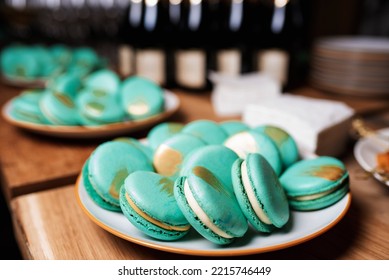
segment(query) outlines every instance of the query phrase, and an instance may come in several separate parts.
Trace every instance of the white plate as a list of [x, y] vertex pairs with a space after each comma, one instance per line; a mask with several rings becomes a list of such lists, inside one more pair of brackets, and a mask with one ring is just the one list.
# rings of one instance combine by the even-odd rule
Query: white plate
[[76, 196], [82, 209], [92, 221], [102, 228], [119, 237], [137, 244], [163, 251], [188, 255], [209, 256], [233, 256], [254, 254], [278, 250], [293, 246], [309, 240], [322, 234], [331, 228], [343, 218], [349, 207], [351, 202], [351, 194], [349, 193], [337, 203], [327, 208], [318, 211], [302, 212], [292, 211], [290, 222], [285, 227], [283, 230], [267, 235], [257, 233], [250, 229], [244, 237], [237, 239], [231, 244], [227, 246], [219, 246], [207, 240], [193, 230], [180, 240], [167, 242], [154, 239], [142, 233], [130, 223], [122, 213], [113, 212], [105, 210], [100, 207], [91, 200], [85, 189], [81, 175], [80, 175], [76, 184]]
[[165, 108], [164, 112], [146, 119], [133, 121], [129, 121], [99, 126], [62, 126], [52, 125], [36, 124], [24, 121], [21, 121], [13, 118], [10, 113], [12, 99], [5, 104], [2, 111], [4, 118], [10, 123], [17, 127], [41, 134], [65, 138], [88, 138], [111, 137], [125, 134], [149, 127], [164, 120], [169, 117], [178, 110], [180, 102], [178, 97], [172, 92], [165, 90], [164, 96], [165, 100]]
[[[376, 157], [378, 153], [381, 153], [385, 151], [385, 149], [389, 149], [389, 142], [387, 147], [381, 145], [372, 139], [370, 138], [363, 138], [358, 140], [354, 147], [354, 155], [357, 161], [366, 172], [372, 173], [375, 178], [381, 182], [389, 186], [389, 181], [385, 179], [376, 172], [374, 172], [377, 165]], [[389, 128], [385, 128], [376, 132], [389, 137]]]

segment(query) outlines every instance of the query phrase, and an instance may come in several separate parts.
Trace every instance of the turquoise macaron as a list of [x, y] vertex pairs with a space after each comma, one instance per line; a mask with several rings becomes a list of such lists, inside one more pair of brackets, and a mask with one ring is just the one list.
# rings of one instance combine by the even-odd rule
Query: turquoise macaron
[[269, 233], [273, 231], [277, 228], [281, 228], [289, 221], [290, 215], [288, 200], [285, 191], [281, 185], [278, 177], [268, 162], [261, 154], [255, 153], [249, 153], [245, 159], [238, 158], [235, 162], [231, 170], [234, 191], [239, 204], [244, 214], [250, 223], [257, 231]]
[[185, 125], [186, 126], [182, 129], [182, 133], [190, 134], [199, 138], [206, 142], [208, 144], [221, 144], [225, 141], [228, 136], [222, 127], [220, 127], [218, 123], [210, 120], [201, 119], [199, 120], [193, 121]]
[[233, 192], [232, 180], [231, 175], [231, 168], [235, 161], [239, 158], [237, 154], [230, 149], [222, 145], [208, 145], [203, 147], [196, 149], [187, 156], [184, 161], [180, 172], [180, 176], [185, 176], [189, 175], [194, 168], [201, 167], [208, 169], [229, 191]]
[[75, 100], [73, 96], [69, 94], [58, 92], [60, 91], [51, 91], [47, 90], [43, 95], [39, 103], [39, 106], [43, 114], [50, 124], [57, 125], [67, 126], [78, 125], [80, 124], [80, 120], [78, 108]]
[[232, 150], [236, 153], [242, 158], [245, 159], [248, 153], [259, 153], [265, 157], [265, 158], [270, 164], [274, 170], [277, 176], [281, 174], [282, 170], [282, 164], [280, 152], [274, 141], [268, 136], [264, 133], [259, 132], [250, 130], [234, 134], [226, 139], [224, 145]]
[[1, 54], [1, 66], [2, 74], [7, 77], [13, 79], [34, 79], [39, 76], [40, 71], [38, 62], [35, 58], [29, 51], [28, 47], [17, 45], [12, 45], [4, 49]]
[[56, 63], [64, 68], [66, 68], [68, 66], [72, 59], [72, 52], [71, 48], [65, 45], [61, 44], [55, 44], [51, 46], [48, 49], [55, 62]]
[[119, 141], [108, 141], [98, 146], [92, 153], [89, 158], [88, 175], [89, 180], [95, 191], [107, 202], [115, 206], [119, 206], [119, 196], [120, 190], [127, 176], [133, 172], [140, 170], [147, 171], [153, 171], [152, 164], [143, 152], [135, 147]]
[[285, 169], [291, 165], [299, 160], [300, 158], [298, 147], [293, 137], [287, 132], [282, 128], [271, 125], [262, 125], [253, 128], [253, 130], [259, 132], [264, 133], [272, 139], [278, 147], [283, 165], [283, 169]]
[[187, 155], [196, 149], [208, 145], [202, 140], [194, 136], [180, 133], [168, 139], [158, 146], [154, 153], [153, 161], [153, 165], [157, 173], [174, 179], [178, 177], [183, 163]]
[[124, 110], [128, 115], [131, 119], [136, 120], [148, 118], [158, 114], [164, 111], [165, 102], [164, 97], [164, 91], [159, 85], [152, 81], [148, 79], [142, 77], [136, 76], [131, 76], [123, 81], [119, 91], [121, 98], [122, 105]]
[[223, 121], [219, 123], [220, 127], [226, 132], [228, 136], [231, 136], [240, 132], [242, 132], [250, 130], [250, 128], [248, 125], [241, 121], [237, 120], [231, 120], [227, 121]]
[[86, 126], [101, 125], [115, 123], [120, 122], [125, 120], [125, 113], [122, 109], [121, 105], [117, 96], [110, 94], [106, 94], [102, 92], [98, 91], [94, 91], [89, 89], [83, 89], [77, 96], [76, 101], [80, 119], [80, 123]]
[[304, 159], [290, 166], [280, 177], [280, 181], [287, 194], [290, 206], [292, 209], [304, 211], [316, 210], [325, 208], [337, 202], [345, 196], [349, 190], [349, 174], [344, 164], [339, 160], [333, 157], [324, 156], [320, 156], [312, 159]]
[[81, 179], [88, 195], [92, 200], [92, 201], [100, 207], [108, 211], [121, 212], [121, 207], [108, 202], [101, 197], [95, 190], [92, 185], [89, 179], [89, 157], [85, 162], [82, 168], [81, 175]]
[[34, 123], [41, 124], [48, 124], [47, 120], [42, 113], [39, 106], [40, 101], [43, 95], [44, 90], [28, 90], [23, 92], [18, 96], [11, 100], [11, 104], [10, 115], [16, 120]]
[[82, 82], [80, 78], [81, 77], [75, 76], [77, 75], [67, 73], [63, 73], [63, 74], [54, 77], [49, 80], [48, 83], [47, 89], [54, 92], [65, 95], [69, 96], [74, 99], [82, 87]]
[[113, 71], [109, 69], [102, 69], [94, 72], [85, 78], [84, 85], [85, 88], [96, 92], [95, 95], [102, 94], [113, 94], [111, 95], [117, 94], [121, 83], [119, 76]]
[[188, 233], [191, 227], [179, 207], [174, 196], [174, 181], [159, 174], [148, 171], [135, 171], [126, 178], [123, 186], [120, 192], [120, 206], [126, 218], [139, 230], [145, 234], [159, 240], [170, 241], [180, 239]]
[[191, 169], [187, 176], [180, 177], [175, 181], [174, 194], [179, 207], [188, 221], [197, 232], [205, 238], [215, 244], [224, 245], [232, 243], [235, 239], [243, 236], [248, 231], [248, 223], [236, 199], [235, 195], [228, 190], [217, 178], [211, 171], [201, 165]]
[[184, 124], [176, 122], [166, 122], [158, 124], [151, 129], [147, 135], [147, 137], [148, 145], [154, 149], [155, 149], [162, 143], [166, 140], [175, 135], [179, 133], [183, 129], [184, 125]]
[[120, 141], [126, 143], [135, 147], [142, 151], [149, 159], [151, 163], [153, 160], [153, 156], [154, 152], [152, 148], [139, 140], [135, 138], [129, 137], [117, 137], [119, 138], [114, 138], [113, 141]]

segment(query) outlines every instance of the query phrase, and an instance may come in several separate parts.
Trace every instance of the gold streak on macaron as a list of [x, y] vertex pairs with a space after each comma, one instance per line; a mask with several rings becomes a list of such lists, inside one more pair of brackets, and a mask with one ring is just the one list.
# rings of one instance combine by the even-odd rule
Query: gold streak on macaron
[[157, 226], [167, 230], [184, 231], [186, 231], [190, 229], [190, 225], [178, 226], [176, 226], [168, 225], [157, 220], [151, 217], [138, 208], [134, 202], [132, 200], [126, 192], [125, 196], [127, 201], [132, 209], [144, 219]]
[[107, 94], [104, 90], [100, 89], [96, 89], [94, 90], [93, 90], [92, 94], [96, 97], [103, 97], [107, 95]]
[[157, 150], [154, 157], [154, 166], [157, 172], [162, 175], [167, 176], [171, 176], [177, 173], [182, 162], [183, 158], [180, 152], [169, 147], [163, 144], [157, 149]]
[[149, 106], [146, 102], [142, 101], [137, 101], [139, 102], [132, 103], [128, 105], [127, 110], [129, 114], [136, 115], [143, 115], [149, 112], [150, 109]]
[[98, 116], [102, 114], [105, 108], [103, 104], [96, 102], [92, 102], [94, 101], [90, 102], [85, 105], [88, 112], [93, 115]]
[[161, 190], [165, 192], [170, 196], [172, 196], [174, 195], [173, 191], [174, 187], [174, 182], [168, 178], [166, 177], [162, 178], [161, 178], [158, 184], [160, 187], [161, 185]]
[[54, 95], [61, 103], [70, 108], [74, 108], [75, 106], [73, 101], [66, 95], [59, 92], [55, 92], [53, 93]]
[[192, 170], [194, 175], [195, 175], [203, 180], [209, 185], [214, 188], [214, 189], [220, 193], [224, 193], [228, 195], [228, 193], [222, 183], [215, 177], [213, 173], [206, 168], [201, 166], [195, 166]]
[[120, 169], [115, 175], [110, 186], [109, 193], [113, 198], [118, 199], [119, 197], [119, 193], [120, 189], [123, 184], [124, 181], [129, 174], [127, 170], [128, 169]]
[[264, 133], [267, 135], [274, 141], [279, 145], [280, 145], [286, 141], [289, 137], [289, 135], [284, 131], [280, 129], [272, 127], [265, 127]]
[[320, 166], [316, 167], [308, 172], [308, 174], [313, 176], [318, 177], [332, 181], [335, 181], [343, 177], [345, 173], [344, 169], [338, 166], [333, 165], [327, 165], [323, 166]]

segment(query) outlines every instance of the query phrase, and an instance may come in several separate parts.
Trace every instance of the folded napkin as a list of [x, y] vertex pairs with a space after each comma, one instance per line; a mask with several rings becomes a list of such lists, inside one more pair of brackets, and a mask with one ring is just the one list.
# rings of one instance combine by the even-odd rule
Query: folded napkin
[[257, 72], [242, 75], [238, 76], [234, 76], [212, 72], [210, 75], [210, 79], [213, 83], [214, 87], [212, 92], [211, 99], [215, 113], [220, 116], [230, 116], [241, 115], [245, 107], [249, 104], [258, 104], [267, 99], [279, 96], [281, 95], [281, 84], [273, 78], [267, 75]]
[[341, 102], [297, 96], [290, 94], [284, 94], [275, 98], [271, 98], [246, 106], [242, 115], [242, 121], [252, 127], [265, 124], [278, 126], [288, 132], [296, 141], [302, 155], [306, 157], [317, 155], [339, 156], [345, 150], [349, 136], [352, 118], [355, 113], [353, 109]]

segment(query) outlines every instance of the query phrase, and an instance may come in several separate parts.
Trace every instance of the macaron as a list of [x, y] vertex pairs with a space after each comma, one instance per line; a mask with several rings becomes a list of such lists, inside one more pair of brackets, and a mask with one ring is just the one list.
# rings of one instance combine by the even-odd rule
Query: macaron
[[200, 139], [194, 136], [186, 134], [179, 133], [163, 142], [154, 152], [153, 163], [156, 172], [162, 175], [172, 178], [173, 180], [178, 177], [181, 169], [182, 164], [186, 156], [191, 152], [196, 149], [201, 147], [206, 146], [206, 143]]
[[239, 155], [240, 158], [245, 159], [248, 153], [260, 153], [270, 164], [274, 170], [277, 175], [280, 175], [282, 171], [282, 163], [280, 153], [278, 148], [272, 139], [268, 136], [266, 134], [255, 131], [245, 131], [233, 135], [227, 138], [227, 139], [224, 143], [224, 145], [232, 150]]
[[154, 149], [155, 149], [162, 143], [169, 138], [177, 134], [183, 129], [184, 125], [185, 124], [174, 122], [166, 122], [158, 124], [151, 129], [147, 135], [147, 137], [148, 145]]
[[224, 245], [232, 243], [236, 238], [241, 237], [247, 232], [248, 228], [247, 220], [242, 211], [236, 199], [235, 195], [228, 190], [216, 177], [213, 173], [206, 168], [201, 166], [197, 166], [191, 170], [187, 176], [179, 177], [175, 182], [174, 195], [181, 210], [188, 221], [197, 232], [205, 238], [213, 243], [220, 245]]
[[279, 181], [278, 177], [266, 159], [261, 154], [255, 153], [249, 153], [245, 159], [238, 158], [235, 162], [231, 170], [234, 191], [238, 202], [244, 214], [249, 222], [257, 231], [269, 233], [273, 231], [277, 228], [281, 228], [289, 221], [290, 215], [288, 200], [285, 192]]
[[283, 129], [275, 126], [269, 125], [261, 125], [252, 129], [258, 132], [264, 133], [272, 139], [279, 149], [282, 162], [283, 166], [283, 169], [285, 169], [300, 159], [299, 151], [296, 143], [293, 137]]
[[39, 64], [32, 54], [30, 53], [28, 48], [24, 46], [20, 45], [14, 45], [8, 47], [2, 51], [1, 56], [1, 65], [2, 73], [9, 78], [33, 79], [39, 76]]
[[81, 177], [83, 184], [87, 193], [94, 203], [98, 205], [100, 207], [109, 211], [121, 212], [121, 210], [120, 206], [114, 205], [104, 200], [94, 189], [89, 179], [88, 173], [89, 174], [88, 168], [89, 164], [89, 159], [87, 159], [84, 164], [82, 168]]
[[72, 98], [75, 98], [82, 86], [81, 79], [77, 76], [73, 74], [65, 73], [62, 74], [58, 76], [56, 76], [49, 80], [47, 88], [51, 91], [61, 94], [69, 96]]
[[321, 156], [311, 159], [304, 159], [292, 165], [281, 175], [280, 180], [281, 184], [285, 190], [288, 197], [289, 203], [291, 208], [296, 210], [305, 211], [316, 210], [325, 208], [337, 202], [345, 196], [349, 190], [349, 174], [343, 163], [339, 160], [335, 158], [326, 156]]
[[11, 108], [10, 112], [11, 116], [17, 120], [23, 121], [40, 124], [47, 124], [48, 122], [42, 113], [39, 106], [40, 98], [41, 100], [44, 90], [27, 90], [18, 96], [14, 98], [11, 102]]
[[98, 146], [92, 153], [89, 160], [88, 175], [89, 180], [95, 191], [107, 202], [115, 206], [119, 206], [119, 193], [126, 177], [133, 172], [140, 170], [149, 171], [153, 171], [152, 164], [143, 152], [135, 147], [119, 141], [108, 141]]
[[77, 125], [80, 123], [79, 112], [74, 98], [71, 94], [62, 93], [58, 91], [51, 91], [47, 90], [43, 95], [39, 103], [40, 108], [42, 112], [45, 117], [51, 124], [58, 125]]
[[95, 95], [102, 94], [111, 94], [113, 95], [118, 93], [119, 87], [121, 82], [119, 77], [116, 73], [111, 70], [107, 69], [102, 69], [96, 71], [92, 73], [85, 79], [84, 83], [84, 87], [92, 91], [96, 91]]
[[164, 108], [164, 96], [163, 89], [159, 85], [148, 79], [141, 77], [135, 76], [131, 76], [122, 82], [120, 90], [120, 94], [122, 101], [122, 105], [124, 110], [128, 115], [131, 119], [136, 120], [148, 118], [163, 112]]
[[224, 121], [219, 123], [220, 127], [226, 132], [228, 136], [231, 136], [240, 132], [242, 132], [250, 130], [250, 127], [246, 124], [241, 121], [237, 120], [231, 120], [227, 121]]
[[147, 171], [135, 171], [126, 178], [120, 193], [120, 206], [126, 218], [138, 229], [145, 234], [159, 240], [170, 241], [179, 239], [187, 234], [191, 227], [185, 217], [182, 213], [175, 199], [173, 190], [174, 186], [174, 182], [168, 178], [156, 173]]
[[224, 129], [220, 127], [218, 123], [210, 120], [197, 120], [189, 123], [182, 129], [182, 133], [189, 134], [197, 137], [201, 139], [208, 144], [221, 144], [225, 141], [228, 136]]
[[119, 137], [112, 140], [114, 141], [118, 141], [132, 145], [140, 150], [149, 158], [150, 162], [154, 161], [153, 160], [153, 153], [154, 153], [153, 149], [149, 146], [143, 143], [137, 139], [136, 138], [128, 137]]
[[122, 109], [121, 105], [117, 96], [98, 91], [94, 91], [90, 89], [85, 89], [79, 93], [76, 100], [77, 106], [79, 112], [80, 120], [81, 125], [101, 125], [115, 123], [123, 121], [125, 118], [125, 113]]
[[237, 154], [230, 149], [222, 145], [208, 145], [203, 147], [196, 149], [187, 156], [184, 161], [180, 172], [180, 176], [185, 176], [189, 175], [194, 168], [201, 167], [205, 168], [211, 172], [226, 188], [233, 193], [233, 188], [232, 184], [231, 171], [232, 166], [237, 159], [239, 158]]

